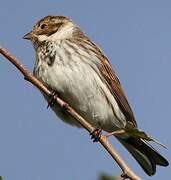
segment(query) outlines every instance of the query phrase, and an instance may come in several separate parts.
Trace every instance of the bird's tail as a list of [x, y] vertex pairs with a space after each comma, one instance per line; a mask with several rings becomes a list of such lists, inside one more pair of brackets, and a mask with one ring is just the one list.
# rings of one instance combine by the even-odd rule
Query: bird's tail
[[156, 171], [156, 165], [163, 166], [168, 166], [169, 164], [167, 160], [161, 155], [148, 143], [144, 140], [140, 138], [137, 138], [129, 136], [128, 138], [119, 138], [118, 136], [118, 139], [124, 146], [133, 156], [143, 169], [146, 173], [150, 176], [154, 175]]

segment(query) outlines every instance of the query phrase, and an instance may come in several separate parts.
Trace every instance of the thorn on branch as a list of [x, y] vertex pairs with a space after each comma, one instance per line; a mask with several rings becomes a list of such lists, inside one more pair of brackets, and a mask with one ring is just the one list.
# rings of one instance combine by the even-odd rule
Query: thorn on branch
[[121, 177], [125, 180], [126, 179], [130, 179], [130, 177], [126, 174], [128, 173], [124, 172], [121, 174]]
[[24, 80], [29, 81], [29, 78], [25, 76], [24, 75]]

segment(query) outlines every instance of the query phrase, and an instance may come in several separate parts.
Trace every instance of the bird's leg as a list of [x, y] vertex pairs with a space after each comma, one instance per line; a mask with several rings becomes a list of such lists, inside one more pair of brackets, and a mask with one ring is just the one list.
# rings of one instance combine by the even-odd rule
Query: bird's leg
[[103, 135], [107, 137], [107, 138], [114, 135], [115, 136], [121, 136], [126, 134], [126, 131], [123, 129], [119, 129], [121, 130], [117, 130], [110, 133], [108, 133], [105, 135]]
[[93, 138], [93, 142], [98, 142], [101, 136], [102, 130], [103, 129], [97, 129], [93, 130], [90, 134], [92, 140]]
[[48, 106], [47, 104], [47, 109], [54, 104], [55, 100], [54, 97], [57, 95], [56, 91], [52, 91], [51, 95], [49, 97]]
[[[47, 107], [48, 108], [51, 106], [53, 106], [56, 100], [55, 99], [56, 96], [59, 97], [59, 93], [55, 92], [57, 91], [52, 91], [50, 97], [49, 95], [49, 99]], [[67, 110], [69, 105], [65, 102], [63, 102], [61, 106], [62, 106], [63, 110]]]

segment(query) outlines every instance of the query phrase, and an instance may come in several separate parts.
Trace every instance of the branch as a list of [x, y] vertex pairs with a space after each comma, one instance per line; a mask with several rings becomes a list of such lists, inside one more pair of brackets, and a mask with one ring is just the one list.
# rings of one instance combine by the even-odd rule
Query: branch
[[[29, 81], [41, 91], [48, 96], [52, 96], [52, 92], [37, 79], [20, 63], [18, 59], [11, 54], [7, 50], [0, 46], [0, 53], [10, 61], [23, 75], [25, 80]], [[140, 176], [139, 178], [128, 166], [109, 142], [106, 137], [102, 135], [99, 140], [99, 141], [101, 144], [108, 152], [121, 168], [123, 173], [122, 172], [121, 176], [123, 179], [140, 180]], [[55, 94], [54, 98], [59, 105], [63, 108], [64, 106], [66, 107], [66, 111], [73, 117], [90, 133], [94, 131], [96, 129], [93, 127], [71, 107], [64, 101], [61, 99], [56, 95]]]

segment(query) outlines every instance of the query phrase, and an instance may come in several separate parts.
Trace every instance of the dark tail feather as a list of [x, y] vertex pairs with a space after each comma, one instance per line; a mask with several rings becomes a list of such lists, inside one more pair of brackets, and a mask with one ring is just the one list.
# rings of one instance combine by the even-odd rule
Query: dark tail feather
[[150, 176], [155, 174], [156, 170], [156, 165], [164, 166], [168, 166], [169, 164], [167, 160], [156, 151], [153, 147], [143, 140], [142, 139], [138, 139], [133, 137], [130, 137], [126, 139], [117, 138], [133, 156], [137, 161], [146, 173]]

